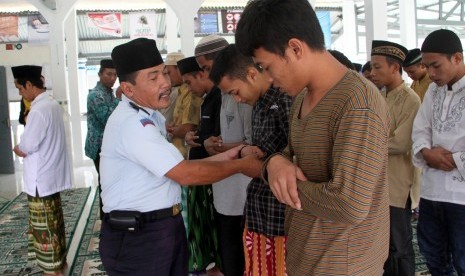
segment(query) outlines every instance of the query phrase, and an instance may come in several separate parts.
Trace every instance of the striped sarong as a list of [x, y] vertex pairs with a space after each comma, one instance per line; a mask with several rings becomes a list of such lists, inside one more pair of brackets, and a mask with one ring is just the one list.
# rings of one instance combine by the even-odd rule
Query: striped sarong
[[54, 273], [62, 270], [66, 264], [66, 243], [65, 228], [60, 193], [56, 193], [52, 195], [44, 197], [33, 197], [28, 195], [29, 212], [28, 255], [29, 262], [33, 263], [37, 263], [40, 268], [46, 273]]
[[245, 269], [244, 276], [260, 276], [264, 275], [271, 276], [287, 276], [285, 263], [286, 245], [285, 247], [286, 240], [285, 236], [268, 237], [259, 233], [248, 231], [246, 227], [243, 235], [245, 262]]

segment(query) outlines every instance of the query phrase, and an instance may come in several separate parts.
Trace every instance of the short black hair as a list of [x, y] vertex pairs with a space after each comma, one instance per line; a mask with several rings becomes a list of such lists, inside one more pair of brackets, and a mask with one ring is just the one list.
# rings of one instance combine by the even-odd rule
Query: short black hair
[[345, 56], [342, 52], [335, 50], [329, 50], [327, 51], [331, 53], [330, 54], [342, 64], [348, 68], [352, 70], [355, 70], [355, 67], [353, 63], [349, 60], [347, 56]]
[[237, 49], [235, 44], [230, 44], [225, 48], [218, 52], [213, 64], [209, 77], [215, 85], [219, 85], [223, 77], [228, 76], [235, 79], [246, 80], [247, 74], [247, 69], [256, 65], [254, 63], [252, 57], [241, 54]]
[[371, 69], [371, 62], [369, 61], [367, 61], [363, 66], [361, 70], [362, 73], [366, 71], [371, 71], [372, 67]]
[[44, 82], [42, 78], [42, 77], [37, 78], [35, 77], [20, 77], [22, 78], [17, 78], [16, 81], [18, 84], [24, 87], [28, 80], [33, 86], [34, 86], [40, 89], [44, 89]]
[[307, 0], [255, 0], [249, 2], [245, 8], [238, 23], [235, 36], [236, 44], [240, 52], [245, 55], [252, 56], [255, 50], [261, 47], [270, 52], [283, 56], [289, 40], [295, 38], [302, 40], [313, 50], [321, 51], [325, 50], [324, 37], [321, 27], [315, 12]]

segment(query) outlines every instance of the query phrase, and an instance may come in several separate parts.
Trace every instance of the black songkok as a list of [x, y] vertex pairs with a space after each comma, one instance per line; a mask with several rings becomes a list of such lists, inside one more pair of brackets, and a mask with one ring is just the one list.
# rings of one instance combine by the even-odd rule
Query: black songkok
[[416, 49], [409, 50], [403, 63], [403, 67], [408, 67], [417, 63], [421, 61], [422, 57], [421, 56], [421, 52], [419, 48], [414, 48]]
[[16, 66], [11, 68], [13, 75], [14, 79], [24, 78], [27, 79], [40, 79], [41, 77], [42, 66], [28, 65], [23, 65], [21, 66]]
[[406, 48], [401, 45], [388, 41], [374, 40], [373, 39], [372, 44], [371, 56], [376, 55], [380, 55], [393, 58], [400, 61], [402, 63], [404, 61], [408, 51]]
[[183, 75], [189, 73], [200, 71], [201, 71], [201, 69], [196, 60], [194, 56], [186, 58], [185, 58], [178, 61], [177, 64], [179, 70], [182, 76]]
[[422, 53], [429, 52], [427, 53], [432, 53], [453, 54], [459, 52], [463, 52], [462, 45], [460, 40], [458, 36], [452, 31], [444, 29], [440, 29], [430, 33], [425, 39], [422, 45], [421, 50]]
[[104, 59], [100, 61], [100, 64], [101, 68], [111, 68], [111, 69], [115, 68], [112, 60], [110, 59]]
[[157, 66], [163, 63], [162, 57], [156, 45], [155, 40], [151, 39], [143, 38], [139, 38], [117, 46], [113, 50], [111, 55], [118, 76], [126, 75], [137, 71]]

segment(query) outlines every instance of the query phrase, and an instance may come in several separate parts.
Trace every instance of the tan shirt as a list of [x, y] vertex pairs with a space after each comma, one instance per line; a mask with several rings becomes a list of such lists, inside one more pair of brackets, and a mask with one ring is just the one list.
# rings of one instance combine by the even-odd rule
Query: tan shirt
[[392, 90], [387, 92], [386, 102], [388, 106], [390, 114], [390, 127], [388, 144], [389, 146], [388, 178], [390, 201], [390, 206], [401, 208], [405, 208], [407, 200], [410, 194], [413, 203], [419, 202], [419, 194], [412, 195], [410, 190], [418, 188], [419, 184], [419, 172], [412, 162], [412, 141], [411, 137], [412, 133], [413, 122], [421, 103], [418, 95], [403, 83]]
[[[178, 94], [174, 108], [173, 113], [173, 126], [179, 126], [185, 124], [192, 124], [198, 126], [200, 119], [200, 107], [202, 103], [203, 99], [196, 96], [190, 92], [188, 87], [186, 84], [182, 84], [178, 90]], [[180, 151], [185, 159], [187, 155], [187, 150], [184, 144], [184, 138], [173, 138], [172, 142], [176, 147]]]
[[417, 81], [415, 81], [411, 84], [410, 88], [415, 91], [420, 98], [421, 102], [423, 102], [424, 97], [427, 90], [432, 81], [431, 80], [428, 75], [429, 74], [425, 74], [425, 76], [421, 79]]

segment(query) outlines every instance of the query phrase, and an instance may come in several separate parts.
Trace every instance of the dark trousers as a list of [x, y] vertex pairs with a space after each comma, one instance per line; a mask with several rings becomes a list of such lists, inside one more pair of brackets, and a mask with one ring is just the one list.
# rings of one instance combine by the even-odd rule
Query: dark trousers
[[96, 159], [93, 160], [98, 176], [98, 189], [99, 193], [100, 215], [100, 220], [103, 220], [103, 214], [104, 216], [103, 209], [103, 204], [101, 195], [102, 191], [100, 181], [99, 167], [100, 159], [100, 150], [99, 153], [97, 155]]
[[223, 270], [222, 271], [225, 276], [243, 276], [244, 273], [245, 261], [242, 237], [244, 229], [244, 216], [226, 216], [215, 211], [215, 217], [217, 225], [218, 240], [219, 246], [219, 251], [223, 266]]
[[434, 276], [452, 276], [455, 267], [456, 275], [461, 276], [465, 276], [465, 205], [428, 200], [420, 198], [420, 210], [421, 214], [418, 221], [418, 241], [421, 254], [425, 257], [429, 271]]
[[384, 276], [414, 276], [415, 272], [415, 256], [412, 243], [413, 235], [411, 221], [412, 213], [409, 202], [407, 208], [399, 208], [390, 206], [390, 240], [389, 255], [384, 265]]
[[188, 275], [188, 265], [187, 242], [183, 220], [181, 215], [177, 215], [145, 224], [139, 232], [134, 233], [112, 230], [110, 225], [104, 220], [101, 228], [99, 249], [100, 255], [104, 268], [109, 276], [125, 276], [129, 275], [134, 276], [146, 276], [150, 275], [163, 276], [184, 276]]

